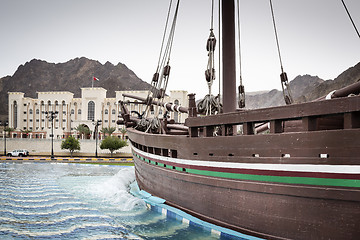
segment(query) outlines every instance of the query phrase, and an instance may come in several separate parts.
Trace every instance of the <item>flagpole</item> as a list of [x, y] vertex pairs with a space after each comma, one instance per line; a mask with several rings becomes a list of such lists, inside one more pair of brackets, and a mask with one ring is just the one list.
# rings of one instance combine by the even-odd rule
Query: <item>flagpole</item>
[[94, 76], [92, 79], [92, 89], [93, 87], [94, 79], [93, 81]]

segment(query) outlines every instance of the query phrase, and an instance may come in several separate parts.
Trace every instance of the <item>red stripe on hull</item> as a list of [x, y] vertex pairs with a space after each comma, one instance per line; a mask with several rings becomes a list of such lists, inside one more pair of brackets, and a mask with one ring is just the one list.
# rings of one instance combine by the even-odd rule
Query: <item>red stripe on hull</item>
[[193, 169], [210, 171], [223, 172], [231, 173], [246, 174], [256, 175], [275, 176], [298, 177], [326, 178], [333, 179], [349, 179], [360, 180], [360, 174], [345, 174], [333, 173], [311, 172], [288, 171], [270, 170], [256, 170], [252, 169], [230, 168], [224, 168], [201, 166], [182, 164], [173, 162], [165, 161], [155, 158], [147, 157], [143, 155], [138, 153], [141, 156], [150, 160], [160, 163], [177, 167], [184, 168], [189, 168]]

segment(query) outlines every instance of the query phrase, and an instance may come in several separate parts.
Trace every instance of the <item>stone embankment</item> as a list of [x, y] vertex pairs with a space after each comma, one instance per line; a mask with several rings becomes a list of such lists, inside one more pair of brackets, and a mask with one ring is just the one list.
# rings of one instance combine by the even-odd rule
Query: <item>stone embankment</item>
[[[29, 151], [29, 156], [50, 156], [51, 152], [51, 139], [32, 139], [6, 138], [6, 151], [9, 152], [13, 150], [20, 149], [25, 149]], [[95, 150], [96, 144], [95, 140], [87, 140], [80, 140], [80, 151], [76, 151], [73, 153], [73, 157], [95, 157]], [[54, 156], [59, 157], [70, 157], [70, 151], [61, 149], [61, 143], [63, 140], [58, 139], [54, 139], [53, 146], [54, 152]], [[131, 157], [131, 149], [129, 145], [114, 152], [113, 155], [114, 158], [127, 158]], [[98, 142], [98, 150], [97, 148], [98, 157], [109, 158], [110, 156], [110, 151], [100, 149]], [[5, 143], [3, 137], [0, 140], [0, 155], [3, 155]]]

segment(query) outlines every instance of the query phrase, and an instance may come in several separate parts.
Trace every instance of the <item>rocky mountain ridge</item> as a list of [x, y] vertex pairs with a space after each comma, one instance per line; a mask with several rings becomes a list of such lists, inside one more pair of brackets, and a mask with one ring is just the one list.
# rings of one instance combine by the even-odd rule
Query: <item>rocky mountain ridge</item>
[[134, 72], [128, 68], [125, 64], [119, 63], [116, 66], [109, 62], [102, 64], [100, 62], [83, 57], [70, 60], [64, 63], [51, 63], [41, 60], [34, 59], [24, 64], [19, 66], [13, 76], [7, 76], [0, 79], [0, 103], [0, 116], [5, 117], [7, 113], [8, 99], [7, 92], [24, 92], [26, 97], [37, 98], [36, 92], [47, 91], [69, 91], [74, 93], [74, 97], [80, 97], [82, 87], [91, 87], [93, 77], [99, 78], [100, 82], [95, 82], [93, 87], [100, 86], [108, 90], [107, 97], [115, 97], [115, 91], [124, 90], [142, 90], [149, 89], [150, 85], [138, 78]]
[[[36, 98], [39, 91], [69, 91], [74, 93], [74, 97], [80, 97], [82, 87], [90, 87], [93, 76], [99, 78], [101, 82], [94, 83], [94, 86], [100, 86], [108, 90], [107, 97], [115, 97], [115, 91], [122, 90], [148, 90], [151, 85], [138, 78], [134, 72], [121, 63], [114, 65], [109, 62], [102, 64], [100, 62], [82, 57], [70, 60], [64, 63], [49, 63], [45, 61], [34, 59], [20, 66], [13, 76], [7, 76], [0, 79], [0, 115], [0, 119], [7, 119], [8, 101], [8, 92], [24, 92], [26, 97]], [[360, 62], [354, 66], [346, 70], [333, 80], [323, 80], [316, 76], [304, 75], [300, 75], [294, 78], [290, 83], [290, 88], [294, 99], [296, 103], [311, 101], [327, 94], [333, 90], [338, 89], [351, 84], [360, 80]], [[270, 91], [262, 91], [246, 94], [246, 108], [249, 109], [269, 107], [284, 105], [283, 95], [281, 91], [274, 89]]]
[[[333, 80], [323, 80], [316, 76], [304, 75], [300, 75], [294, 78], [290, 83], [290, 87], [294, 101], [297, 103], [308, 102], [316, 99], [326, 95], [332, 91], [338, 89], [342, 88], [358, 81], [360, 81], [360, 62], [355, 65], [356, 66], [351, 67], [346, 70]], [[282, 92], [278, 90], [274, 89], [267, 92], [263, 92], [259, 94], [250, 94], [246, 95], [246, 108], [251, 109], [258, 108], [271, 107], [285, 105]]]

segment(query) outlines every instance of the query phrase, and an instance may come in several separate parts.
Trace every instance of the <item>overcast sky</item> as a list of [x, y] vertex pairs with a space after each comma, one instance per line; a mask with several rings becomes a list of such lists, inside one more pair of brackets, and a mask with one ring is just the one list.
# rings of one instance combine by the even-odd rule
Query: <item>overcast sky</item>
[[[53, 63], [63, 62], [82, 56], [104, 63], [108, 61], [114, 64], [123, 63], [136, 73], [142, 80], [150, 82], [157, 65], [163, 31], [170, 0], [30, 0], [0, 0], [0, 77], [14, 74], [19, 65], [24, 64], [34, 58]], [[341, 0], [273, 0], [274, 9], [284, 69], [288, 74], [290, 80], [298, 75], [309, 74], [325, 79], [333, 79], [346, 69], [360, 62], [360, 41], [342, 5]], [[198, 99], [207, 93], [207, 86], [204, 77], [207, 61], [207, 54], [205, 44], [209, 34], [211, 10], [211, 0], [181, 0], [171, 59], [172, 68], [168, 90], [184, 90], [197, 93]], [[243, 79], [246, 91], [281, 89], [279, 77], [280, 68], [272, 22], [269, 0], [240, 0], [240, 13]], [[345, 0], [355, 23], [360, 31], [360, 0]], [[218, 84], [217, 79], [213, 87], [213, 92], [218, 93]], [[215, 9], [215, 21], [217, 24], [217, 9]], [[215, 25], [216, 36], [218, 30]], [[101, 79], [97, 85], [101, 86]]]

